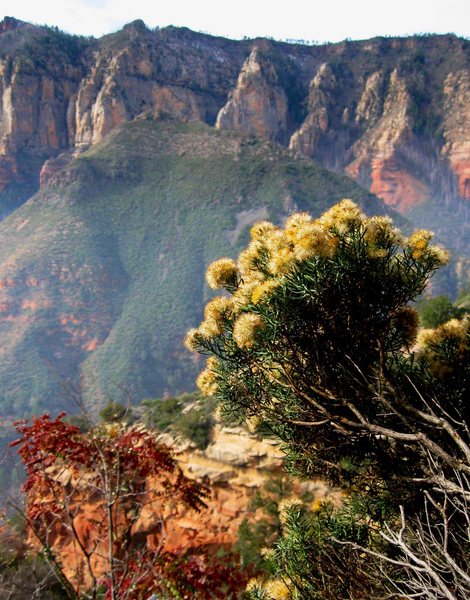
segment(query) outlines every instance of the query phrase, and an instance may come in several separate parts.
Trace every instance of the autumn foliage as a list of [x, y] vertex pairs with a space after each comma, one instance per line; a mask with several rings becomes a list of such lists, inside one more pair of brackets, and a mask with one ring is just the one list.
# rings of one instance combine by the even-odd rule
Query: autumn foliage
[[[117, 424], [98, 426], [85, 433], [64, 420], [64, 413], [53, 419], [47, 415], [32, 419], [32, 423], [21, 421], [15, 425], [21, 437], [12, 444], [19, 446], [19, 453], [26, 467], [27, 477], [24, 487], [27, 499], [25, 517], [30, 535], [54, 568], [70, 598], [144, 599], [153, 591], [165, 592], [166, 597], [190, 598], [214, 598], [231, 597], [246, 580], [227, 560], [212, 557], [202, 550], [194, 551], [168, 552], [165, 548], [165, 527], [163, 509], [170, 504], [200, 511], [204, 506], [205, 487], [184, 475], [168, 449], [157, 441], [155, 434], [141, 427], [128, 427]], [[157, 533], [157, 543], [151, 547], [136, 527], [144, 506], [162, 514]], [[65, 539], [73, 543], [75, 563], [67, 568], [62, 565], [58, 544]], [[92, 518], [88, 513], [85, 529], [83, 505], [93, 506]]]

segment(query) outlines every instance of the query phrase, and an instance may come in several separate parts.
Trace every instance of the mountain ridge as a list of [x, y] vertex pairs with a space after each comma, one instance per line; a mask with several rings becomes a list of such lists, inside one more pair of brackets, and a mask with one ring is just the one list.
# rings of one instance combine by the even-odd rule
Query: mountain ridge
[[198, 121], [227, 130], [238, 130], [278, 142], [332, 170], [345, 173], [405, 215], [421, 206], [439, 206], [451, 219], [451, 213], [460, 213], [459, 227], [449, 235], [437, 214], [430, 224], [452, 250], [470, 254], [470, 41], [449, 34], [402, 38], [379, 38], [319, 45], [300, 45], [260, 38], [236, 41], [173, 27], [151, 30], [141, 21], [132, 22], [119, 31], [96, 39], [67, 35], [54, 28], [35, 26], [9, 19], [3, 22], [0, 42], [0, 213], [4, 216], [20, 205], [74, 156], [105, 138], [115, 127], [149, 111], [155, 118], [170, 116], [186, 121]]
[[221, 255], [235, 255], [247, 241], [252, 223], [261, 219], [280, 221], [293, 210], [308, 210], [317, 216], [342, 196], [357, 199], [370, 213], [388, 212], [382, 202], [342, 175], [334, 174], [276, 144], [237, 132], [217, 130], [199, 122], [183, 123], [175, 119], [155, 120], [147, 116], [121, 125], [53, 176], [48, 185], [0, 224], [0, 329], [3, 341], [0, 364], [1, 413], [21, 415], [45, 409], [75, 408], [66, 386], [79, 386], [85, 401], [103, 403], [111, 399], [136, 401], [192, 388], [198, 367], [181, 344], [186, 330], [199, 322], [210, 291], [204, 285], [203, 272], [210, 262]]
[[[470, 265], [470, 204], [465, 200], [468, 151], [468, 41], [450, 36], [372, 40], [317, 46], [291, 45], [264, 39], [233, 41], [171, 27], [153, 32], [137, 21], [99, 40], [67, 36], [56, 29], [8, 22], [0, 36], [0, 197], [4, 219], [0, 224], [0, 328], [3, 338], [0, 366], [0, 410], [9, 417], [74, 406], [71, 397], [81, 393], [87, 402], [128, 401], [191, 389], [197, 368], [179, 343], [186, 330], [198, 323], [209, 292], [203, 282], [204, 269], [216, 256], [235, 254], [247, 241], [250, 224], [263, 218], [280, 222], [290, 211], [307, 210], [317, 215], [343, 197], [350, 197], [378, 213], [391, 212], [399, 226], [410, 225], [389, 207], [398, 208], [420, 225], [432, 228], [457, 256], [453, 269], [432, 280], [434, 291], [455, 290], [467, 281]], [[377, 197], [354, 184], [350, 176], [377, 193]]]

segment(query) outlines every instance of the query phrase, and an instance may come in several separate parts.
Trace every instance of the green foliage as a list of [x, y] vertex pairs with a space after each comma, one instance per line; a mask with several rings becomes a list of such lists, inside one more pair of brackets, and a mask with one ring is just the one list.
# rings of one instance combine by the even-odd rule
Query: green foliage
[[[354, 402], [374, 420], [378, 405], [365, 401], [365, 392], [357, 382], [357, 377], [371, 378], [382, 356], [390, 357], [386, 368], [391, 369], [404, 348], [414, 344], [417, 328], [417, 315], [407, 304], [421, 293], [429, 276], [447, 257], [440, 249], [430, 245], [428, 232], [417, 232], [407, 240], [402, 239], [385, 218], [366, 219], [352, 203], [344, 202], [330, 210], [317, 223], [305, 215], [295, 215], [287, 222], [285, 231], [263, 223], [253, 229], [253, 241], [239, 259], [239, 282], [235, 288], [226, 288], [233, 294], [231, 312], [221, 313], [211, 302], [206, 308], [206, 319], [188, 341], [188, 346], [216, 355], [198, 380], [202, 390], [215, 393], [225, 412], [247, 418], [260, 416], [287, 445], [290, 458], [305, 474], [322, 467], [325, 473], [337, 480], [342, 477], [341, 461], [344, 457], [361, 463], [366, 455], [382, 470], [375, 442], [367, 436], [340, 435], [329, 426], [330, 402], [340, 404], [334, 410], [340, 420], [350, 421], [352, 417], [348, 402]], [[387, 468], [398, 468], [404, 458], [398, 448], [391, 451]], [[313, 428], [307, 424], [311, 421], [319, 424]]]
[[99, 415], [101, 420], [106, 423], [117, 423], [124, 422], [131, 423], [133, 420], [133, 415], [131, 409], [118, 402], [113, 401], [109, 401], [100, 411]]
[[[380, 541], [375, 541], [365, 518], [369, 518], [351, 500], [338, 510], [327, 504], [313, 511], [307, 505], [297, 502], [285, 505], [281, 513], [282, 533], [275, 548], [265, 554], [269, 564], [270, 576], [268, 580], [259, 579], [257, 587], [250, 594], [250, 598], [284, 598], [321, 600], [335, 600], [339, 598], [373, 598], [382, 591], [373, 576], [374, 562], [373, 558], [367, 565], [361, 558], [361, 552], [353, 544], [367, 545], [378, 550], [382, 550]], [[272, 594], [278, 589], [279, 596]]]
[[435, 328], [454, 318], [460, 318], [466, 313], [465, 309], [455, 306], [446, 295], [440, 295], [432, 298], [424, 298], [418, 301], [417, 308], [423, 326], [427, 328]]
[[269, 573], [273, 572], [268, 562], [262, 553], [262, 549], [269, 549], [278, 540], [281, 533], [279, 514], [279, 504], [292, 494], [293, 488], [292, 480], [285, 476], [276, 476], [266, 481], [262, 489], [256, 491], [249, 505], [249, 510], [257, 512], [257, 518], [253, 520], [244, 519], [239, 528], [237, 540], [233, 547], [234, 551], [240, 555], [242, 565], [250, 567], [257, 573]]
[[[200, 320], [203, 304], [210, 296], [202, 284], [202, 272], [219, 255], [235, 255], [248, 238], [250, 224], [264, 214], [277, 221], [284, 217], [286, 193], [298, 207], [320, 214], [338, 194], [359, 199], [370, 213], [383, 210], [382, 204], [345, 177], [329, 173], [307, 159], [293, 158], [289, 152], [272, 143], [235, 133], [216, 130], [201, 123], [182, 123], [171, 120], [139, 120], [126, 123], [71, 163], [53, 185], [1, 223], [0, 250], [4, 256], [17, 255], [18, 281], [8, 292], [17, 300], [33, 299], [35, 289], [28, 286], [23, 273], [48, 282], [32, 320], [27, 321], [24, 328], [12, 328], [9, 321], [2, 322], [4, 356], [0, 366], [1, 414], [23, 417], [31, 414], [31, 399], [35, 400], [37, 412], [74, 405], [64, 390], [63, 379], [75, 381], [81, 371], [85, 401], [103, 404], [110, 398], [122, 403], [191, 390], [198, 368], [180, 344], [186, 330]], [[98, 344], [93, 352], [84, 349], [91, 338]], [[66, 325], [59, 326], [60, 316], [70, 319]], [[86, 339], [79, 337], [86, 329]]]
[[[222, 411], [269, 429], [283, 441], [290, 469], [305, 476], [323, 473], [329, 480], [348, 489], [349, 497], [339, 509], [305, 511], [301, 502], [293, 502], [281, 519], [284, 531], [273, 552], [278, 578], [253, 586], [254, 598], [372, 598], [385, 591], [400, 590], [406, 597], [427, 589], [431, 599], [435, 590], [460, 590], [456, 597], [468, 596], [469, 547], [464, 532], [468, 524], [467, 501], [470, 448], [467, 421], [470, 386], [470, 319], [454, 320], [418, 334], [418, 314], [408, 303], [419, 297], [435, 270], [450, 258], [442, 248], [431, 244], [432, 234], [421, 229], [405, 239], [386, 217], [368, 218], [350, 201], [343, 201], [316, 220], [304, 213], [291, 215], [283, 229], [264, 221], [251, 228], [251, 241], [236, 262], [225, 258], [212, 263], [207, 272], [208, 285], [225, 289], [230, 295], [217, 297], [207, 304], [201, 326], [188, 332], [186, 346], [210, 356], [197, 382], [202, 391], [217, 398]], [[440, 572], [436, 574], [436, 561], [447, 551]], [[444, 541], [439, 532], [445, 530], [451, 542]]]
[[145, 410], [144, 419], [148, 426], [153, 427], [162, 432], [172, 432], [192, 442], [201, 450], [205, 449], [210, 443], [214, 419], [213, 415], [215, 408], [215, 403], [209, 399], [205, 399], [198, 393], [190, 393], [175, 397], [171, 397], [163, 399], [144, 400], [142, 404]]

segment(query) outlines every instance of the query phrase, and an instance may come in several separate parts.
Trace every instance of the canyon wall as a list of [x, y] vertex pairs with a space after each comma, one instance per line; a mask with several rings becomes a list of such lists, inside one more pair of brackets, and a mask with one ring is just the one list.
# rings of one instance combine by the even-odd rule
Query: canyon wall
[[25, 200], [40, 180], [43, 185], [76, 153], [103, 139], [118, 125], [146, 111], [158, 118], [172, 117], [186, 121], [202, 121], [219, 128], [239, 130], [279, 142], [329, 168], [344, 172], [403, 213], [432, 197], [448, 203], [456, 199], [470, 200], [470, 42], [450, 35], [406, 38], [378, 38], [366, 41], [310, 46], [282, 43], [264, 39], [231, 41], [172, 27], [150, 31], [141, 21], [132, 22], [121, 31], [96, 40], [79, 38], [7, 18], [0, 26], [0, 190], [3, 194], [3, 213]]

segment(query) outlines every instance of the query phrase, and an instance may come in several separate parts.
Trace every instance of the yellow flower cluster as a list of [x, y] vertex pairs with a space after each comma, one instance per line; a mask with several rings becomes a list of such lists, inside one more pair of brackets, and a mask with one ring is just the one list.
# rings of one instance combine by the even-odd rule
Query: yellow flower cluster
[[184, 340], [184, 345], [189, 351], [193, 351], [197, 350], [199, 344], [202, 338], [201, 334], [199, 332], [197, 328], [191, 328], [187, 333]]
[[435, 260], [437, 264], [444, 265], [448, 263], [450, 259], [449, 253], [442, 247], [435, 245], [429, 245], [434, 235], [433, 232], [426, 230], [416, 230], [409, 238], [407, 242], [410, 249], [412, 257], [416, 260], [421, 260], [424, 258], [431, 258]]
[[421, 229], [416, 231], [409, 237], [408, 241], [408, 245], [411, 249], [413, 258], [418, 259], [422, 257], [426, 251], [428, 247], [430, 242], [434, 235], [434, 233], [430, 231]]
[[[333, 206], [318, 219], [313, 219], [308, 213], [302, 212], [291, 215], [287, 220], [283, 229], [267, 221], [256, 223], [251, 229], [251, 241], [239, 257], [238, 262], [226, 257], [213, 262], [207, 270], [206, 278], [210, 288], [226, 288], [233, 296], [215, 298], [208, 303], [205, 310], [205, 317], [199, 328], [190, 330], [185, 338], [185, 346], [191, 350], [196, 350], [206, 341], [222, 335], [233, 321], [233, 338], [240, 348], [251, 348], [258, 334], [265, 325], [261, 317], [250, 311], [250, 306], [264, 303], [285, 283], [287, 274], [299, 264], [314, 257], [333, 258], [342, 240], [353, 239], [359, 227], [360, 235], [354, 239], [364, 240], [370, 259], [392, 259], [400, 247], [416, 260], [433, 260], [435, 265], [444, 264], [450, 259], [448, 253], [440, 247], [430, 244], [433, 234], [425, 230], [418, 230], [405, 240], [387, 216], [367, 217], [353, 201], [346, 199]], [[399, 316], [400, 325], [409, 343], [413, 342], [416, 331], [415, 316], [411, 309]]]
[[210, 396], [215, 394], [218, 389], [218, 385], [216, 379], [216, 369], [218, 365], [218, 361], [215, 357], [211, 357], [207, 359], [206, 367], [199, 375], [196, 380], [196, 384], [197, 386], [205, 396]]
[[296, 507], [302, 507], [303, 503], [301, 499], [293, 497], [294, 498], [289, 498], [281, 500], [281, 501], [278, 505], [279, 519], [282, 524], [286, 523], [289, 513], [289, 509]]
[[419, 333], [417, 341], [417, 347], [421, 349], [429, 349], [434, 346], [438, 346], [444, 342], [449, 341], [456, 343], [458, 348], [462, 351], [466, 349], [468, 332], [470, 327], [470, 318], [467, 316], [460, 320], [454, 318], [434, 329], [424, 329]]
[[267, 582], [264, 586], [264, 591], [267, 596], [270, 600], [288, 600], [292, 597], [289, 588], [285, 582], [280, 579], [276, 579]]
[[209, 266], [206, 273], [206, 280], [209, 286], [213, 289], [226, 288], [224, 287], [235, 285], [238, 273], [237, 265], [233, 259], [224, 257], [212, 263]]
[[245, 588], [247, 592], [258, 592], [262, 591], [264, 593], [263, 597], [270, 600], [291, 600], [293, 596], [288, 586], [283, 580], [279, 579], [269, 580], [264, 582], [259, 578], [251, 578], [248, 582]]
[[265, 323], [261, 316], [250, 312], [246, 312], [239, 315], [234, 324], [233, 331], [233, 338], [240, 349], [253, 347], [254, 343], [259, 332], [265, 327]]
[[[284, 230], [266, 221], [255, 224], [251, 230], [251, 240], [248, 246], [240, 255], [238, 261], [239, 286], [233, 298], [239, 307], [260, 302], [282, 284], [284, 275], [290, 271], [299, 263], [315, 256], [329, 257], [334, 254], [340, 241], [337, 232], [346, 223], [350, 225], [364, 217], [358, 207], [349, 200], [344, 200], [316, 221], [308, 213], [295, 213], [287, 219]], [[335, 230], [332, 226], [333, 222], [337, 225]]]
[[259, 302], [272, 291], [279, 287], [283, 279], [277, 278], [275, 279], [268, 279], [259, 284], [254, 286], [251, 295], [251, 302], [256, 305]]
[[246, 588], [245, 588], [247, 592], [249, 592], [257, 590], [261, 588], [262, 588], [263, 584], [262, 580], [259, 578], [251, 578], [247, 583]]
[[344, 199], [324, 213], [319, 220], [320, 225], [327, 231], [331, 230], [343, 233], [349, 231], [352, 227], [357, 226], [364, 222], [366, 217], [355, 203], [349, 199]]
[[417, 354], [425, 358], [429, 363], [433, 375], [437, 377], [444, 377], [453, 371], [454, 367], [450, 364], [442, 359], [439, 349], [450, 343], [458, 354], [462, 355], [470, 350], [468, 338], [470, 327], [470, 318], [466, 316], [461, 320], [453, 319], [441, 325], [435, 329], [424, 329], [419, 332], [414, 350]]

